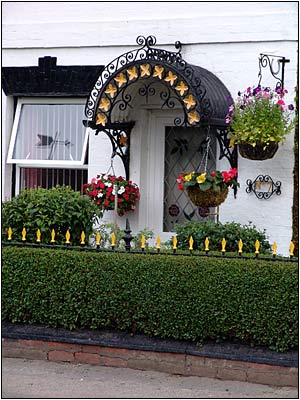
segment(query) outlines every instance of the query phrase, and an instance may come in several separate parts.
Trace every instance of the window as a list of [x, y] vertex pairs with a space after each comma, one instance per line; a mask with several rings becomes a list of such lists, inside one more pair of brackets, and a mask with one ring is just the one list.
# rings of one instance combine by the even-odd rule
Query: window
[[70, 185], [74, 190], [81, 190], [81, 184], [87, 180], [87, 159], [88, 129], [83, 126], [85, 99], [50, 99], [40, 98], [30, 99], [26, 98], [18, 101], [12, 135], [8, 153], [8, 163], [13, 163], [17, 165], [17, 191], [22, 188], [39, 187], [49, 188], [58, 184]]
[[87, 129], [83, 126], [82, 121], [84, 114], [84, 104], [82, 101], [60, 100], [48, 100], [43, 103], [39, 100], [19, 100], [8, 154], [8, 163], [33, 164], [56, 164], [83, 165], [84, 161], [87, 142]]
[[66, 185], [71, 187], [77, 191], [81, 191], [84, 183], [87, 183], [88, 177], [88, 169], [76, 169], [72, 168], [68, 169], [56, 168], [20, 168], [20, 189], [29, 188], [40, 187], [44, 188], [49, 189], [57, 185]]

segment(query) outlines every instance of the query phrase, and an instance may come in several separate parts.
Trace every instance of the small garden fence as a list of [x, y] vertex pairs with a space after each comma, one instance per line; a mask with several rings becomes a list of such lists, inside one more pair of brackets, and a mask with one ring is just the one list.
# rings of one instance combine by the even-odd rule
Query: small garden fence
[[257, 239], [253, 245], [253, 254], [243, 254], [243, 243], [242, 239], [238, 240], [236, 253], [226, 252], [226, 237], [221, 240], [219, 252], [210, 252], [210, 241], [208, 236], [204, 242], [204, 251], [194, 250], [194, 238], [190, 236], [188, 249], [182, 250], [178, 250], [178, 241], [175, 234], [172, 239], [172, 251], [166, 250], [161, 251], [161, 239], [159, 235], [156, 239], [156, 243], [154, 247], [148, 247], [146, 241], [145, 236], [141, 235], [139, 247], [131, 248], [131, 242], [133, 238], [127, 219], [126, 228], [122, 237], [125, 244], [125, 250], [116, 247], [116, 236], [113, 231], [110, 238], [110, 247], [104, 246], [102, 240], [100, 232], [96, 233], [94, 243], [90, 243], [89, 238], [87, 238], [84, 231], [81, 232], [80, 241], [80, 246], [74, 246], [71, 242], [71, 235], [69, 231], [66, 232], [64, 243], [58, 244], [56, 240], [56, 233], [53, 228], [49, 238], [43, 237], [44, 241], [43, 243], [40, 229], [36, 230], [36, 239], [34, 243], [27, 240], [27, 231], [25, 226], [21, 232], [14, 232], [9, 228], [7, 234], [7, 239], [2, 241], [2, 245], [13, 246], [40, 247], [86, 251], [107, 252], [158, 254], [196, 256], [218, 257], [237, 258], [259, 258], [264, 260], [273, 261], [271, 260], [290, 262], [298, 262], [298, 258], [294, 254], [295, 245], [292, 241], [289, 246], [289, 257], [277, 256], [277, 245], [275, 241], [272, 245], [272, 254], [260, 254], [260, 243]]

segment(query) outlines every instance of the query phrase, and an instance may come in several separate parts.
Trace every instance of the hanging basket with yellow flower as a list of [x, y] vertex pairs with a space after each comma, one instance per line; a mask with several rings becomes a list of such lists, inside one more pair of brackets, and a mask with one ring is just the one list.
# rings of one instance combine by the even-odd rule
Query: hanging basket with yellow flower
[[239, 185], [236, 179], [237, 175], [237, 168], [232, 168], [228, 171], [199, 172], [181, 173], [177, 180], [179, 190], [186, 190], [188, 196], [193, 203], [195, 205], [199, 207], [216, 207], [225, 201], [228, 194], [229, 187], [238, 187]]

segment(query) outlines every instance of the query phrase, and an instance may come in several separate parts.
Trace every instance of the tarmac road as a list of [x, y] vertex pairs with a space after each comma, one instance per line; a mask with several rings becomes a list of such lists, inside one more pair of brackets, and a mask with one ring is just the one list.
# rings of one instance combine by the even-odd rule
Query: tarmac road
[[2, 358], [2, 398], [102, 398], [230, 398], [298, 398], [298, 392], [296, 388], [286, 387], [278, 388], [265, 385], [231, 381], [223, 381], [209, 378], [189, 377], [168, 374], [159, 372], [143, 371], [121, 368], [116, 368], [78, 364], [61, 363], [37, 360], [29, 360], [14, 358]]

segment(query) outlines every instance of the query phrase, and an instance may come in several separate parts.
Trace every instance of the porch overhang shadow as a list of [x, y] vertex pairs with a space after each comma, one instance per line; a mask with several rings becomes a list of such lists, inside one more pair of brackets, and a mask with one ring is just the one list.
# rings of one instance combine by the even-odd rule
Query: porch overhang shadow
[[228, 128], [225, 122], [225, 118], [232, 101], [230, 93], [223, 83], [214, 74], [203, 68], [187, 63], [181, 56], [181, 42], [175, 42], [176, 53], [154, 47], [157, 39], [153, 36], [146, 37], [139, 36], [136, 41], [140, 47], [121, 55], [106, 66], [99, 77], [90, 93], [85, 109], [87, 120], [83, 121], [84, 125], [94, 130], [97, 136], [100, 132], [106, 132], [111, 142], [113, 151], [112, 156], [118, 155], [122, 159], [127, 179], [129, 179], [129, 163], [130, 133], [134, 125], [134, 121], [114, 121], [113, 112], [118, 108], [119, 115], [132, 107], [132, 95], [128, 89], [132, 85], [138, 82], [140, 86], [137, 95], [149, 97], [155, 94], [157, 82], [161, 83], [162, 90], [159, 94], [163, 109], [180, 109], [179, 115], [174, 119], [174, 126], [191, 127], [215, 127], [214, 131], [220, 147], [219, 159], [227, 158], [232, 168], [237, 166], [237, 153], [236, 148], [230, 148], [230, 141], [228, 137]]

